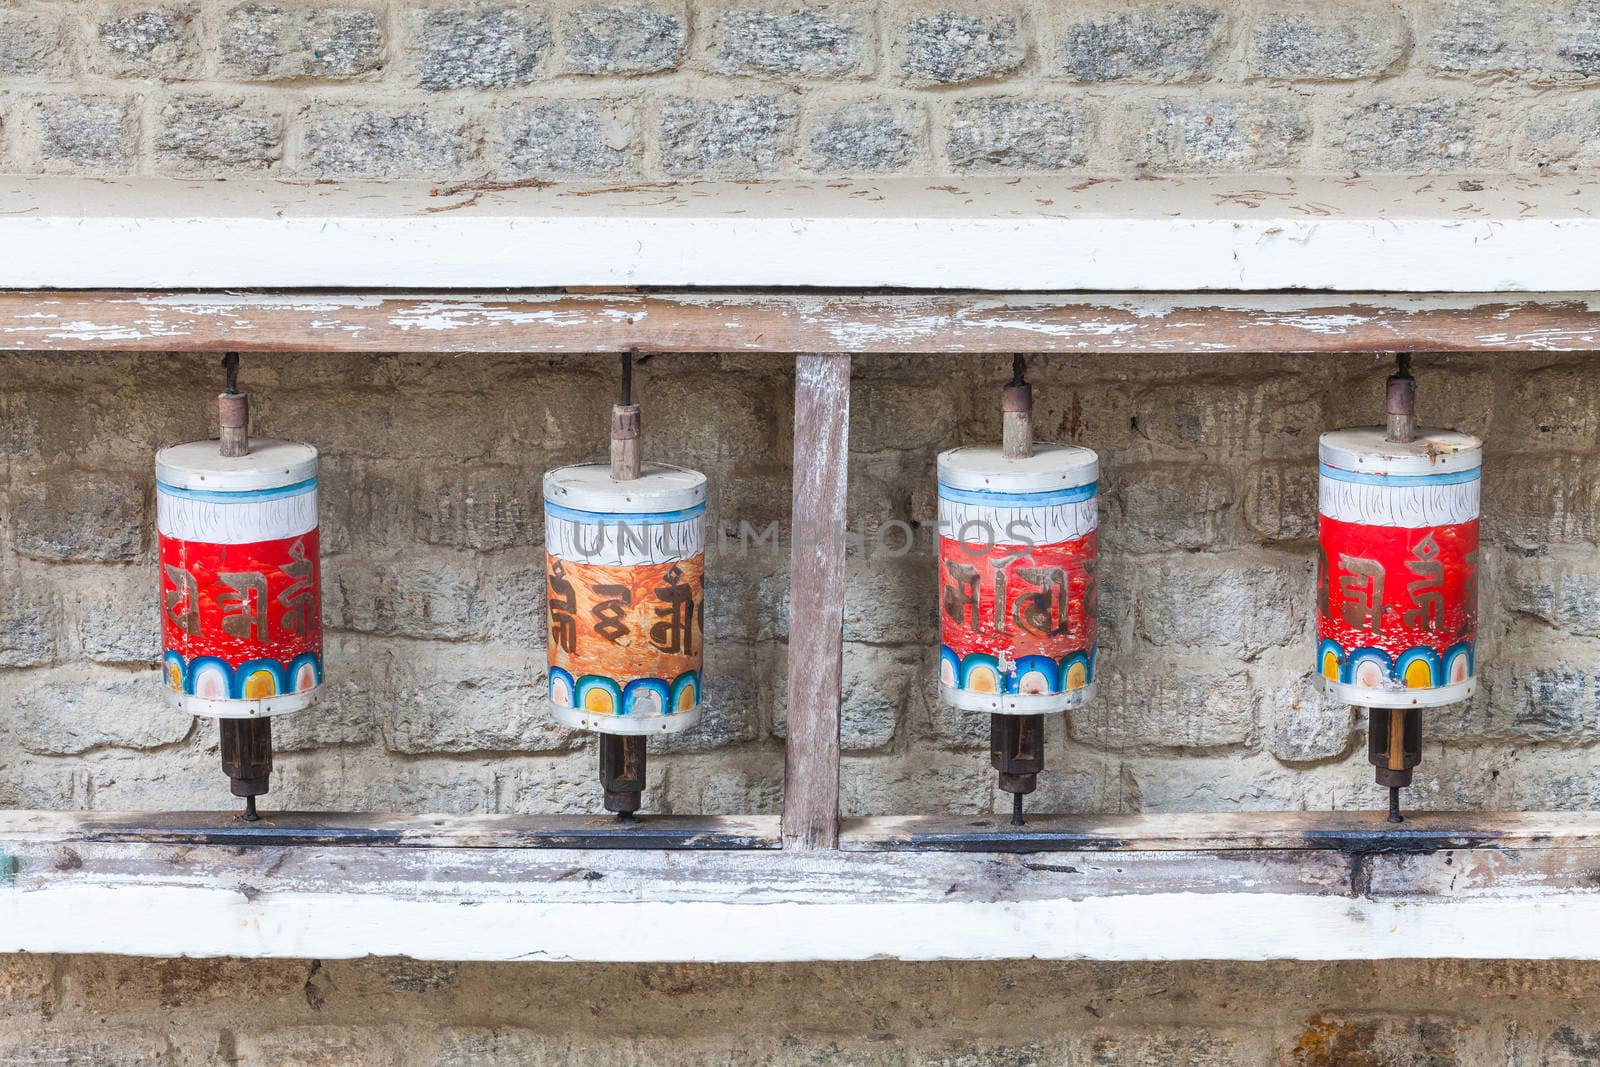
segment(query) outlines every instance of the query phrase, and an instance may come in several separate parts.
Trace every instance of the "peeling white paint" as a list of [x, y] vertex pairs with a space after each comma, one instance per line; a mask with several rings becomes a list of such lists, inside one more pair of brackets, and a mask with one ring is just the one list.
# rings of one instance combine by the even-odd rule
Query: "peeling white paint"
[[[439, 215], [418, 183], [351, 183], [315, 190], [278, 183], [213, 183], [215, 188], [168, 180], [0, 179], [0, 195], [30, 212], [0, 217], [0, 288], [536, 287], [591, 286], [881, 287], [1031, 291], [1280, 290], [1447, 292], [1583, 291], [1600, 289], [1600, 222], [1580, 206], [1600, 189], [1591, 179], [1562, 176], [1534, 183], [1488, 178], [1483, 192], [1414, 191], [1404, 179], [1287, 178], [1250, 175], [1133, 183], [1106, 182], [1081, 191], [1065, 179], [972, 179], [957, 198], [931, 191], [919, 180], [877, 182], [882, 200], [856, 198], [853, 183], [711, 182], [675, 188], [645, 203], [622, 193], [574, 197], [575, 187], [486, 193], [471, 208]], [[186, 313], [209, 300], [190, 296], [169, 305]], [[334, 311], [341, 301], [293, 304], [280, 305]]]
[[943, 902], [934, 893], [918, 901], [770, 899], [742, 900], [741, 886], [729, 886], [724, 900], [707, 901], [507, 899], [506, 895], [454, 891], [447, 882], [423, 900], [366, 893], [290, 892], [130, 883], [54, 886], [40, 891], [0, 893], [0, 951], [210, 957], [350, 958], [383, 954], [433, 960], [508, 960], [770, 962], [827, 960], [1082, 959], [1121, 961], [1445, 958], [1600, 959], [1600, 895], [1542, 896], [1509, 892], [1494, 899], [1398, 901], [1265, 893], [1166, 893], [1073, 899]]

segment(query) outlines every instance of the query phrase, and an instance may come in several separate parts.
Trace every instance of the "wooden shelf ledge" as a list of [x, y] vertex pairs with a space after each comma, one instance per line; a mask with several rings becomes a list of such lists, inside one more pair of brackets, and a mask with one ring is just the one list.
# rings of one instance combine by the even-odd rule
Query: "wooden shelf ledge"
[[0, 351], [185, 351], [412, 352], [532, 354], [613, 352], [746, 353], [987, 354], [1018, 352], [1168, 354], [1427, 352], [1582, 352], [1600, 349], [1600, 292], [1478, 295], [1105, 293], [1079, 296], [1042, 293], [761, 293], [718, 291], [580, 294], [540, 292], [403, 294], [312, 292], [212, 293], [0, 290]]
[[[1430, 816], [1413, 824], [1424, 834], [1389, 850], [1353, 846], [1339, 835], [1368, 832], [1367, 821], [1344, 812], [1283, 816], [1153, 816], [1099, 821], [1085, 830], [1107, 835], [1091, 847], [1028, 853], [854, 850], [906, 837], [906, 820], [852, 820], [846, 825], [845, 851], [602, 849], [523, 846], [498, 836], [501, 817], [451, 817], [425, 835], [382, 844], [354, 834], [363, 817], [341, 816], [342, 843], [293, 844], [219, 835], [233, 824], [220, 817], [203, 826], [190, 816], [145, 836], [131, 832], [155, 816], [11, 812], [0, 821], [0, 951], [103, 952], [132, 955], [344, 958], [377, 954], [441, 960], [748, 961], [1047, 958], [1108, 960], [1438, 958], [1600, 959], [1600, 851], [1593, 817], [1562, 814]], [[1252, 819], [1266, 827], [1252, 835], [1240, 825]]]
[[0, 288], [450, 288], [576, 286], [679, 286], [1049, 290], [1313, 290], [1423, 292], [1580, 291], [1600, 289], [1600, 219], [1591, 214], [1600, 186], [1594, 178], [1485, 175], [1441, 178], [1239, 175], [1183, 178], [966, 178], [941, 184], [924, 179], [657, 182], [627, 185], [520, 183], [442, 190], [421, 182], [317, 183], [44, 177], [0, 177]]

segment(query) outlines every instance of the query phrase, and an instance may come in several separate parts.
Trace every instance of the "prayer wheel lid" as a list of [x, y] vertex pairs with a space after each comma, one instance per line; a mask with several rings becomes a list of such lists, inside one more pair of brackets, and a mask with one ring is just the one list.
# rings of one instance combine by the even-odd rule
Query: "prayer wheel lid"
[[1093, 450], [1071, 445], [1036, 443], [1031, 456], [1008, 459], [998, 447], [963, 447], [944, 451], [937, 458], [938, 483], [949, 488], [969, 490], [989, 490], [1014, 493], [1035, 492], [1073, 488], [1094, 483], [1098, 478], [1098, 455]]
[[612, 478], [609, 465], [585, 464], [553, 469], [545, 474], [543, 483], [545, 503], [591, 512], [652, 515], [689, 509], [705, 504], [707, 480], [701, 472], [663, 464], [644, 464], [637, 479], [619, 480]]
[[1322, 464], [1335, 469], [1359, 473], [1398, 475], [1439, 475], [1481, 468], [1482, 442], [1478, 437], [1457, 431], [1419, 428], [1413, 441], [1404, 443], [1390, 442], [1383, 427], [1363, 427], [1330, 431], [1320, 435], [1319, 458]]
[[276, 488], [297, 484], [315, 478], [318, 453], [310, 444], [252, 437], [249, 454], [241, 457], [223, 457], [217, 441], [192, 442], [162, 449], [156, 455], [156, 473], [159, 484], [181, 489], [238, 492]]

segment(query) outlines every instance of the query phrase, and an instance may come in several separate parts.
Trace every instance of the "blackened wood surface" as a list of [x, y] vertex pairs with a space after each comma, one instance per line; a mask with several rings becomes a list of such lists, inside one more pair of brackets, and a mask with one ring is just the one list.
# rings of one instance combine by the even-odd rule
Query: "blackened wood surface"
[[651, 815], [627, 824], [610, 815], [477, 815], [285, 812], [264, 811], [258, 822], [246, 822], [234, 812], [108, 812], [0, 811], [0, 837], [46, 841], [77, 841], [254, 846], [353, 846], [446, 849], [656, 849], [677, 850], [776, 849], [780, 842], [777, 816], [732, 817]]
[[902, 816], [850, 819], [843, 822], [840, 848], [852, 851], [954, 851], [987, 852], [1223, 850], [1333, 850], [1349, 852], [1403, 852], [1486, 847], [1532, 849], [1600, 846], [1600, 815], [1582, 812], [1498, 812], [1412, 813], [1399, 825], [1388, 823], [1384, 811], [1319, 811], [1311, 812], [1248, 812], [1124, 815], [1029, 815], [1026, 826], [1013, 828], [1005, 816]]

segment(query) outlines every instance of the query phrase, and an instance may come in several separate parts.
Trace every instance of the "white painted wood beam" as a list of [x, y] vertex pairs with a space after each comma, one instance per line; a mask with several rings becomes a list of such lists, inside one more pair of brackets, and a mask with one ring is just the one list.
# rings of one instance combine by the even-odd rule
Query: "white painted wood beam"
[[1600, 289], [1600, 219], [1593, 214], [1600, 187], [1593, 179], [1488, 177], [1472, 180], [1235, 177], [1157, 180], [975, 179], [933, 187], [924, 180], [651, 183], [618, 187], [567, 185], [435, 195], [423, 182], [313, 184], [146, 179], [0, 178], [0, 288], [450, 288], [580, 286], [683, 286], [1135, 291], [1291, 289], [1416, 292], [1565, 292]]

